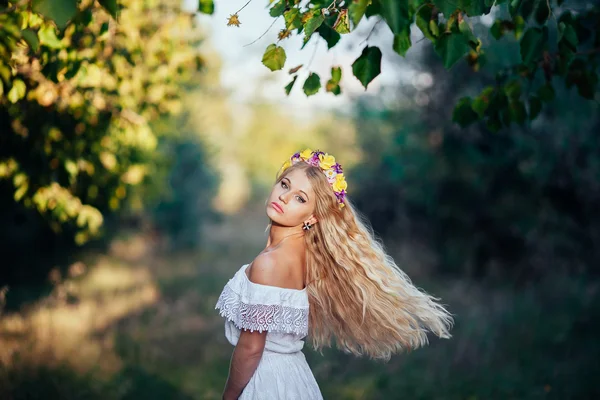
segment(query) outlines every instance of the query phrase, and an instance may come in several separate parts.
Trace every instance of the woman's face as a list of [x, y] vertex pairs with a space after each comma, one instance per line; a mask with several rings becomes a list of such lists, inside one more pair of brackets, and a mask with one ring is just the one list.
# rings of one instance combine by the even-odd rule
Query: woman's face
[[281, 225], [290, 227], [300, 225], [307, 221], [313, 224], [317, 221], [312, 216], [316, 202], [315, 195], [308, 178], [303, 170], [299, 169], [295, 169], [287, 174], [281, 181], [275, 184], [268, 198], [267, 203], [266, 212], [268, 216], [272, 221]]

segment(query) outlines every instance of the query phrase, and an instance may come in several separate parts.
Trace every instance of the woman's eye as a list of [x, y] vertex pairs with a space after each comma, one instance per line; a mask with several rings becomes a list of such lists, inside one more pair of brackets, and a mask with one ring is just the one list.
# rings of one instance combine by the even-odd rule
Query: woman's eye
[[298, 196], [297, 195], [297, 199], [302, 203], [305, 203], [306, 202], [302, 197]]
[[281, 183], [282, 187], [287, 188], [287, 184], [286, 183], [282, 181]]

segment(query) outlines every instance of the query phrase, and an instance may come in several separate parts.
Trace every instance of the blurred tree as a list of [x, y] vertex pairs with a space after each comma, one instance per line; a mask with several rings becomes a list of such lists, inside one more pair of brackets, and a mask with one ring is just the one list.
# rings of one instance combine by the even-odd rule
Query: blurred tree
[[[82, 1], [66, 10], [66, 2], [40, 1], [32, 9], [27, 2], [10, 3], [0, 14], [0, 74], [2, 81], [0, 88], [0, 179], [9, 180], [14, 188], [13, 199], [28, 208], [35, 208], [45, 217], [54, 231], [73, 230], [76, 243], [83, 243], [99, 232], [103, 220], [102, 211], [117, 210], [127, 198], [129, 188], [139, 184], [145, 177], [158, 140], [148, 123], [162, 115], [179, 112], [178, 90], [203, 63], [196, 46], [201, 38], [189, 15], [181, 13], [177, 1], [128, 0], [120, 3], [119, 13], [120, 23], [115, 22], [106, 11], [117, 14], [116, 2], [102, 1], [106, 9], [91, 1]], [[53, 17], [60, 29], [49, 19], [39, 12]]]
[[[583, 101], [576, 93], [557, 88], [557, 94], [565, 103], [552, 103], [541, 111], [534, 124], [523, 128], [502, 129], [498, 135], [488, 135], [484, 121], [464, 130], [450, 124], [447, 116], [452, 113], [453, 102], [466, 94], [479, 90], [487, 84], [487, 75], [470, 72], [467, 65], [448, 71], [437, 63], [433, 52], [425, 52], [423, 63], [411, 86], [403, 86], [396, 108], [386, 109], [375, 99], [366, 99], [358, 104], [356, 115], [361, 149], [365, 151], [365, 164], [348, 174], [358, 180], [355, 198], [360, 208], [368, 214], [378, 232], [392, 238], [417, 237], [439, 256], [438, 265], [441, 271], [474, 277], [494, 275], [520, 279], [529, 279], [552, 271], [597, 272], [596, 260], [600, 255], [600, 214], [596, 206], [600, 200], [600, 186], [597, 179], [600, 174], [600, 146], [596, 137], [600, 122], [597, 103]], [[490, 60], [502, 61], [507, 50], [498, 46], [490, 56]]]
[[[382, 49], [368, 44], [368, 37], [361, 54], [352, 64], [352, 72], [365, 88], [380, 74], [383, 52], [393, 51], [404, 57], [413, 44], [412, 28], [429, 41], [447, 70], [464, 58], [473, 70], [477, 71], [485, 64], [488, 38], [499, 40], [506, 36], [512, 36], [520, 41], [513, 51], [510, 64], [497, 68], [494, 83], [486, 87], [475, 97], [463, 97], [456, 104], [453, 120], [463, 127], [479, 119], [485, 121], [488, 129], [495, 131], [512, 123], [523, 125], [526, 121], [536, 119], [544, 103], [553, 100], [555, 89], [552, 83], [554, 76], [568, 88], [575, 87], [581, 97], [594, 100], [598, 85], [598, 57], [600, 53], [600, 8], [597, 1], [531, 0], [471, 0], [467, 1], [445, 0], [358, 0], [348, 1], [326, 0], [310, 0], [306, 2], [282, 0], [270, 0], [269, 14], [276, 19], [284, 17], [285, 26], [277, 36], [277, 43], [269, 44], [261, 62], [272, 71], [284, 69], [287, 53], [277, 44], [295, 33], [304, 37], [302, 48], [315, 36], [323, 38], [330, 50], [337, 45], [342, 35], [349, 34], [370, 17], [388, 26], [394, 36], [392, 49]], [[320, 76], [311, 72], [302, 86], [307, 96], [317, 93], [322, 87], [335, 95], [340, 94], [341, 66], [332, 66], [330, 79], [322, 86]], [[479, 33], [474, 30], [472, 25], [481, 16], [491, 17], [492, 23]], [[298, 79], [297, 73], [302, 66], [290, 69], [291, 81], [285, 89], [288, 94]], [[244, 6], [230, 16], [228, 25], [239, 26]]]

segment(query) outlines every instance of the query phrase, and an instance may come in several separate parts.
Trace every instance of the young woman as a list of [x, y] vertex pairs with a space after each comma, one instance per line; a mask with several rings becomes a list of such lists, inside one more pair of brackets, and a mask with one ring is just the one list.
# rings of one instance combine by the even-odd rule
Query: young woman
[[266, 213], [271, 220], [266, 248], [249, 264], [244, 265], [225, 286], [215, 306], [225, 318], [225, 335], [234, 348], [223, 400], [238, 399], [272, 400], [287, 399], [322, 399], [321, 392], [301, 350], [309, 333], [316, 351], [330, 345], [334, 338], [339, 349], [358, 355], [388, 360], [393, 353], [427, 344], [427, 331], [448, 339], [452, 319], [448, 312], [429, 295], [417, 289], [386, 253], [354, 209], [346, 196], [347, 185], [342, 168], [330, 154], [308, 149], [293, 155], [282, 167], [267, 201]]

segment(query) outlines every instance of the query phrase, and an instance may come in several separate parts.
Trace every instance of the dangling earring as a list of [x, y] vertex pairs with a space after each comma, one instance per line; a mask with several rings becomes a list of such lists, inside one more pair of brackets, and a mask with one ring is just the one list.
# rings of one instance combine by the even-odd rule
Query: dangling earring
[[312, 226], [307, 222], [305, 222], [304, 221], [303, 230], [307, 231], [311, 229]]

